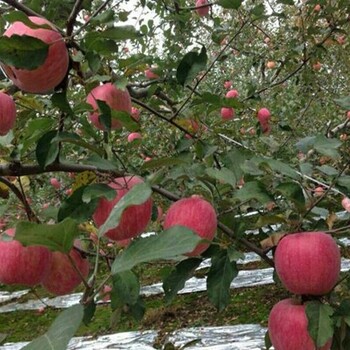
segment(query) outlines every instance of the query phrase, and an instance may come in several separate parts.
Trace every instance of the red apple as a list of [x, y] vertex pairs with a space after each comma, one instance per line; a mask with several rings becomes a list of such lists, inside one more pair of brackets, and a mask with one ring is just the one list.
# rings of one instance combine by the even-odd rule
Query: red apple
[[140, 110], [138, 108], [134, 107], [132, 107], [131, 112], [131, 116], [135, 119], [133, 120], [139, 121], [140, 117]]
[[195, 6], [198, 7], [196, 10], [197, 13], [200, 17], [207, 16], [209, 12], [209, 6], [203, 7], [199, 7], [208, 4], [208, 0], [196, 0]]
[[[116, 228], [109, 230], [105, 235], [112, 240], [119, 241], [135, 237], [144, 231], [147, 227], [150, 221], [152, 213], [152, 200], [150, 197], [147, 201], [139, 205], [134, 205], [127, 208], [123, 213], [119, 224]], [[114, 199], [110, 201], [104, 198], [100, 199], [100, 200], [93, 216], [95, 222], [98, 228], [105, 222], [113, 208], [126, 193], [135, 185], [144, 181], [136, 176], [127, 176], [114, 179], [109, 185], [112, 188], [116, 190], [116, 195]]]
[[257, 113], [257, 117], [261, 125], [264, 125], [268, 123], [271, 117], [271, 115], [270, 111], [266, 108], [261, 108]]
[[320, 187], [316, 187], [314, 190], [314, 195], [317, 197], [319, 197], [323, 195], [325, 190], [324, 189], [322, 186], [318, 186]]
[[128, 142], [133, 142], [133, 141], [138, 139], [142, 139], [142, 138], [141, 134], [137, 132], [132, 132], [134, 133], [130, 133], [127, 138]]
[[227, 89], [231, 88], [232, 84], [232, 81], [225, 81], [224, 84], [224, 88]]
[[274, 61], [269, 61], [266, 63], [266, 67], [269, 69], [274, 69], [276, 66], [276, 62]]
[[[110, 83], [105, 83], [105, 84], [98, 86], [91, 90], [87, 97], [87, 102], [94, 108], [94, 112], [90, 113], [89, 116], [90, 120], [94, 126], [101, 130], [105, 130], [104, 126], [100, 123], [99, 118], [99, 111], [98, 107], [97, 100], [104, 101], [112, 110], [119, 111], [123, 111], [128, 113], [131, 115], [132, 106], [131, 105], [131, 99], [128, 91], [119, 89], [114, 84]], [[118, 129], [122, 127], [121, 123], [117, 120], [112, 118], [111, 123], [111, 129]]]
[[321, 5], [320, 4], [316, 4], [314, 8], [315, 13], [316, 12], [320, 12], [321, 10]]
[[52, 91], [63, 79], [68, 72], [69, 58], [68, 53], [64, 39], [59, 32], [55, 30], [52, 24], [47, 20], [42, 18], [30, 16], [29, 19], [34, 23], [38, 25], [48, 24], [53, 29], [40, 28], [32, 29], [20, 21], [15, 22], [5, 31], [4, 36], [10, 37], [13, 35], [25, 35], [37, 38], [50, 45], [47, 57], [43, 65], [33, 70], [20, 69], [13, 66], [2, 65], [5, 72], [15, 85], [22, 90], [27, 92], [40, 94]]
[[239, 96], [239, 94], [237, 90], [235, 89], [231, 90], [226, 93], [226, 98], [235, 98]]
[[149, 68], [145, 70], [144, 73], [146, 78], [151, 80], [154, 79], [158, 79], [160, 78], [159, 75], [153, 72], [152, 68]]
[[50, 179], [50, 183], [55, 189], [59, 190], [61, 188], [61, 184], [59, 180], [56, 178], [52, 178]]
[[[81, 277], [72, 265], [67, 255], [61, 252], [56, 251], [52, 253], [52, 263], [49, 272], [43, 280], [42, 285], [46, 290], [53, 294], [58, 295], [63, 295], [71, 293], [82, 281]], [[84, 278], [88, 277], [89, 271], [89, 264], [88, 260], [83, 258], [79, 252], [73, 248], [69, 254], [74, 263], [76, 267]]]
[[350, 111], [347, 111], [347, 118], [350, 119]]
[[322, 64], [319, 62], [317, 62], [312, 65], [312, 66], [314, 70], [318, 71], [322, 68]]
[[339, 248], [331, 236], [323, 232], [302, 232], [288, 235], [281, 239], [276, 249], [274, 258], [276, 271], [282, 283], [290, 292], [301, 295], [314, 295], [318, 296], [328, 294], [335, 285], [339, 277], [341, 260]]
[[[273, 306], [268, 319], [268, 326], [269, 336], [272, 344], [276, 350], [315, 350], [316, 348], [315, 344], [309, 334], [307, 329], [308, 323], [307, 317], [305, 312], [306, 304], [301, 305], [292, 299], [284, 299]], [[324, 346], [318, 350], [329, 350], [333, 341], [331, 338]]]
[[341, 202], [343, 208], [348, 212], [350, 212], [350, 198], [346, 197], [344, 197]]
[[5, 135], [14, 127], [16, 119], [16, 107], [12, 97], [5, 93], [0, 91], [0, 135], [3, 136]]
[[[217, 224], [217, 218], [215, 210], [211, 204], [198, 195], [194, 195], [188, 198], [184, 198], [177, 201], [170, 206], [164, 218], [164, 229], [168, 229], [177, 225], [184, 226], [190, 229], [204, 239], [212, 241], [215, 235]], [[207, 249], [209, 245], [208, 243], [199, 243], [194, 250], [186, 254], [188, 256], [195, 256], [199, 255]]]
[[[46, 247], [40, 246], [31, 246], [25, 247], [18, 241], [13, 238], [9, 240], [5, 240], [5, 235], [0, 235], [0, 282], [8, 285], [19, 284], [29, 286], [34, 286], [41, 283], [41, 282], [47, 275], [51, 266], [52, 254]], [[15, 229], [13, 228], [4, 232], [9, 236], [14, 237], [15, 235]]]
[[235, 114], [235, 110], [233, 108], [229, 107], [225, 107], [221, 108], [221, 116], [223, 120], [229, 120], [233, 119]]

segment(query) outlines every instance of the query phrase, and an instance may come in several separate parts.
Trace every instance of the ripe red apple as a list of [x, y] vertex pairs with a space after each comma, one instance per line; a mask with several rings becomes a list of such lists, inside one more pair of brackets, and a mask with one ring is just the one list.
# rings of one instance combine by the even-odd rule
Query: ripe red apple
[[[169, 208], [164, 219], [164, 229], [168, 229], [177, 225], [184, 226], [190, 229], [204, 239], [212, 241], [215, 235], [217, 224], [217, 216], [215, 210], [211, 204], [198, 195], [194, 195], [190, 197], [181, 199], [173, 203]], [[208, 243], [199, 243], [194, 250], [186, 254], [188, 256], [195, 256], [199, 255], [207, 249], [209, 245]]]
[[266, 63], [266, 67], [269, 69], [274, 69], [276, 66], [276, 62], [274, 61], [269, 61]]
[[[315, 350], [316, 348], [315, 344], [309, 334], [307, 329], [308, 323], [307, 317], [305, 312], [306, 304], [302, 305], [292, 299], [284, 299], [273, 306], [268, 319], [268, 326], [269, 336], [272, 344], [276, 350]], [[332, 344], [332, 339], [331, 339], [323, 346], [318, 350], [329, 350]]]
[[233, 119], [235, 114], [235, 110], [231, 107], [224, 107], [222, 108], [221, 109], [221, 116], [223, 120], [229, 120]]
[[314, 8], [315, 13], [316, 12], [320, 12], [321, 10], [321, 5], [320, 4], [316, 4]]
[[[18, 241], [13, 238], [10, 240], [6, 240], [3, 233], [0, 237], [0, 282], [8, 285], [17, 284], [29, 286], [34, 286], [41, 283], [48, 273], [51, 265], [52, 257], [52, 253], [46, 247], [40, 246], [31, 246], [25, 247]], [[13, 228], [4, 232], [9, 236], [14, 237], [15, 235], [15, 229]]]
[[16, 107], [12, 97], [5, 93], [0, 91], [0, 135], [3, 136], [5, 135], [14, 127], [16, 119]]
[[[87, 102], [94, 108], [94, 112], [89, 114], [89, 118], [94, 126], [101, 130], [105, 130], [104, 126], [100, 123], [99, 118], [99, 111], [98, 107], [97, 100], [104, 101], [112, 110], [119, 111], [125, 111], [131, 115], [132, 106], [131, 105], [131, 99], [128, 91], [117, 88], [114, 84], [110, 83], [105, 83], [105, 84], [98, 86], [91, 90], [87, 97]], [[121, 123], [117, 120], [112, 118], [111, 123], [111, 129], [118, 129], [122, 127]]]
[[132, 132], [134, 133], [130, 133], [127, 138], [128, 142], [133, 142], [133, 141], [138, 139], [142, 139], [142, 138], [141, 134], [137, 132]]
[[132, 119], [133, 118], [137, 121], [139, 121], [140, 117], [140, 110], [138, 108], [134, 107], [132, 107], [131, 112]]
[[[49, 272], [43, 280], [41, 285], [48, 291], [56, 295], [63, 295], [71, 293], [82, 281], [81, 277], [71, 264], [70, 260], [67, 255], [61, 252], [56, 251], [52, 253], [52, 263]], [[79, 252], [73, 248], [69, 254], [74, 263], [76, 267], [84, 278], [88, 277], [89, 271], [89, 264], [88, 260], [83, 258]]]
[[347, 118], [350, 119], [350, 111], [347, 111]]
[[47, 57], [43, 65], [33, 70], [20, 69], [13, 66], [1, 65], [5, 72], [15, 85], [22, 90], [31, 93], [43, 94], [52, 91], [63, 79], [68, 72], [69, 58], [68, 53], [64, 39], [59, 32], [55, 30], [53, 26], [48, 20], [30, 15], [29, 19], [34, 23], [38, 25], [48, 24], [53, 29], [47, 29], [41, 28], [33, 29], [21, 22], [15, 22], [5, 31], [4, 36], [10, 37], [13, 35], [25, 35], [37, 38], [50, 45]]
[[234, 90], [231, 90], [227, 92], [225, 97], [228, 98], [235, 98], [239, 96], [239, 94], [237, 90], [236, 89], [232, 89]]
[[146, 158], [145, 156], [144, 162], [148, 162], [152, 160], [152, 158], [147, 156]]
[[196, 10], [197, 13], [200, 17], [207, 16], [209, 12], [209, 6], [204, 7], [200, 7], [200, 6], [208, 4], [208, 0], [196, 0], [195, 6], [198, 7]]
[[315, 188], [314, 191], [314, 195], [317, 197], [319, 197], [323, 195], [325, 191], [323, 187], [321, 186], [319, 186]]
[[55, 189], [59, 190], [61, 188], [61, 184], [59, 180], [56, 178], [52, 178], [50, 179], [50, 183]]
[[318, 71], [322, 68], [322, 64], [319, 62], [317, 62], [312, 65], [312, 66], [314, 70]]
[[271, 117], [271, 115], [270, 111], [266, 108], [261, 108], [257, 113], [257, 117], [261, 125], [264, 125], [268, 123]]
[[[119, 224], [116, 228], [109, 230], [105, 235], [112, 240], [119, 241], [135, 237], [144, 231], [147, 227], [150, 221], [152, 213], [152, 200], [150, 197], [147, 201], [139, 205], [134, 205], [127, 208], [123, 213]], [[144, 181], [136, 176], [127, 176], [114, 179], [109, 185], [112, 188], [116, 190], [116, 195], [114, 199], [110, 201], [104, 198], [100, 199], [94, 214], [92, 215], [97, 227], [99, 227], [105, 222], [113, 208], [126, 193], [135, 185]]]
[[224, 88], [227, 89], [231, 88], [232, 84], [232, 81], [225, 81], [224, 84]]
[[343, 208], [348, 212], [350, 212], [350, 198], [346, 197], [344, 197], [341, 202]]
[[302, 232], [288, 235], [281, 239], [276, 249], [274, 258], [276, 271], [284, 287], [293, 293], [301, 295], [314, 295], [318, 296], [328, 294], [335, 285], [339, 277], [341, 260], [339, 248], [331, 236], [323, 232]]
[[154, 79], [158, 79], [160, 78], [159, 75], [153, 72], [152, 68], [149, 68], [145, 70], [144, 73], [146, 78], [151, 80]]

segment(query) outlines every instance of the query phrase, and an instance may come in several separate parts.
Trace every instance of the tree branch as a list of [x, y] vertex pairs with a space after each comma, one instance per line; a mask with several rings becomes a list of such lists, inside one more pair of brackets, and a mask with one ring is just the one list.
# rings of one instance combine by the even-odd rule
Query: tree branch
[[84, 0], [76, 0], [76, 1], [74, 5], [67, 21], [66, 32], [67, 37], [70, 37], [73, 31], [75, 22], [76, 22], [76, 18], [81, 8], [83, 1]]
[[23, 12], [29, 16], [32, 16], [43, 17], [43, 16], [32, 10], [26, 6], [20, 3], [15, 0], [1, 0], [5, 3], [13, 7], [14, 8]]

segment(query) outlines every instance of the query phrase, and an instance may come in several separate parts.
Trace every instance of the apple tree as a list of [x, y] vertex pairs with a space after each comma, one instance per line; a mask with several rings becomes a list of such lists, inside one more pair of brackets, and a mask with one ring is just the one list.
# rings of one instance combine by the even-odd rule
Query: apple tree
[[[293, 262], [309, 261], [299, 266], [300, 282], [311, 267], [317, 275], [323, 272], [318, 263], [330, 244], [333, 251], [329, 267], [332, 283], [321, 294], [311, 295], [301, 292], [290, 302], [282, 302], [280, 309], [297, 306], [291, 327], [300, 329], [309, 348], [342, 349], [350, 342], [349, 331], [348, 273], [340, 274], [340, 256], [334, 242], [347, 237], [350, 206], [349, 142], [350, 96], [349, 57], [350, 3], [346, 0], [220, 0], [216, 1], [164, 0], [105, 1], [79, 0], [2, 0], [0, 26], [0, 153], [1, 224], [4, 231], [0, 243], [0, 282], [31, 286], [39, 284], [55, 295], [65, 295], [83, 283], [85, 290], [81, 303], [61, 314], [44, 337], [36, 339], [27, 348], [44, 347], [47, 339], [56, 340], [57, 349], [64, 349], [81, 322], [89, 323], [94, 314], [97, 300], [106, 283], [111, 283], [111, 311], [126, 310], [139, 319], [144, 313], [139, 280], [133, 268], [138, 264], [159, 259], [176, 259], [173, 269], [162, 280], [166, 303], [171, 302], [204, 259], [211, 258], [211, 266], [207, 274], [207, 296], [219, 311], [227, 307], [231, 282], [238, 275], [237, 262], [244, 251], [253, 251], [273, 268], [275, 247], [295, 233], [308, 237], [291, 255], [292, 266], [283, 268], [284, 279], [295, 266]], [[274, 347], [288, 332], [276, 328], [284, 318], [276, 310], [271, 319]], [[31, 276], [36, 254], [45, 255], [47, 270]], [[316, 231], [316, 237], [326, 237], [327, 244], [308, 238]], [[157, 233], [148, 237], [140, 236], [150, 228]], [[15, 253], [22, 258], [11, 264], [10, 259]], [[12, 280], [5, 276], [14, 269]], [[27, 252], [40, 247], [37, 254]], [[62, 326], [68, 322], [69, 332]]]

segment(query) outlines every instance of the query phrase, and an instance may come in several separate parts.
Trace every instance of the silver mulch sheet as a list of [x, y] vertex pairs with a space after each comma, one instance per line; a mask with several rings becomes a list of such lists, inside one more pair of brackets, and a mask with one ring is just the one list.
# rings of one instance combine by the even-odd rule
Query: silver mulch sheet
[[[259, 350], [264, 349], [264, 336], [267, 329], [255, 324], [217, 327], [205, 327], [181, 329], [171, 333], [166, 338], [164, 343], [169, 342], [177, 346], [182, 346], [191, 342], [191, 344], [185, 349], [228, 350]], [[156, 331], [146, 331], [144, 332], [128, 332], [102, 336], [95, 339], [88, 337], [73, 338], [70, 343], [68, 349], [71, 350], [101, 350], [105, 349], [136, 350], [154, 350], [153, 344], [154, 344], [158, 335]], [[26, 343], [10, 343], [0, 347], [1, 350], [18, 350], [24, 347]]]
[[17, 299], [25, 295], [29, 292], [29, 289], [25, 290], [12, 292], [2, 291], [0, 291], [0, 304], [6, 302], [11, 301], [9, 300]]

